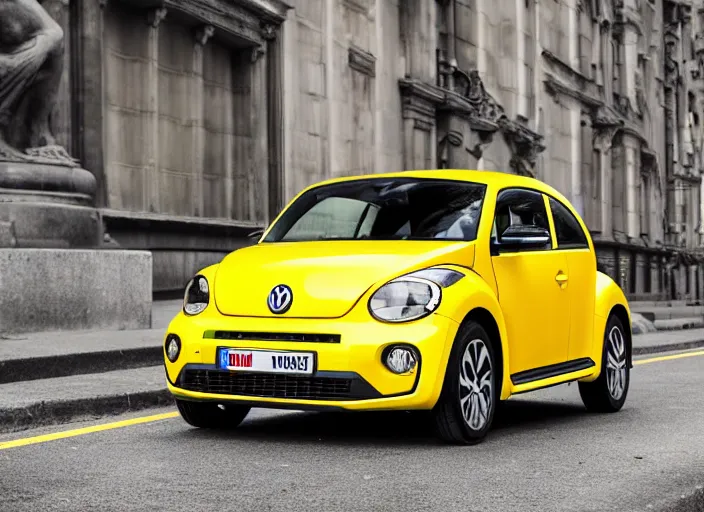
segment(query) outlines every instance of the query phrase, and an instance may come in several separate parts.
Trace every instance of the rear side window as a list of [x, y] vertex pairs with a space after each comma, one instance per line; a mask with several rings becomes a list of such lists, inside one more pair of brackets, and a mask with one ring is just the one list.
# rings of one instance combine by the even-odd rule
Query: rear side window
[[589, 248], [586, 236], [581, 226], [576, 218], [565, 206], [555, 199], [551, 198], [549, 200], [554, 222], [558, 248], [563, 249]]

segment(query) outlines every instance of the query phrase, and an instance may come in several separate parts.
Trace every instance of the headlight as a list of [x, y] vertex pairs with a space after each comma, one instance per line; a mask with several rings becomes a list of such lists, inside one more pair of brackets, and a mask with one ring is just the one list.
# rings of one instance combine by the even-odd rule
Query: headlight
[[372, 295], [369, 304], [369, 310], [373, 317], [383, 322], [404, 322], [418, 319], [430, 314], [438, 307], [441, 297], [441, 291], [440, 286], [428, 280], [407, 275], [400, 277], [384, 285]]
[[373, 294], [369, 302], [369, 310], [372, 316], [382, 322], [405, 322], [419, 319], [430, 314], [439, 306], [441, 299], [441, 289], [451, 286], [463, 278], [464, 274], [455, 270], [439, 267], [431, 267], [408, 274], [395, 279], [383, 286]]
[[205, 310], [209, 303], [209, 287], [206, 277], [198, 275], [193, 278], [188, 284], [185, 291], [183, 307], [184, 313], [190, 316], [197, 315]]

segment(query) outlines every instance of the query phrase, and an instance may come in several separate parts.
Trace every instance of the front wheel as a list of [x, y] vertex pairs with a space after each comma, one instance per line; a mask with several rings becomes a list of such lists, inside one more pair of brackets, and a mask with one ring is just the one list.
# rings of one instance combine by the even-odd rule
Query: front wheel
[[595, 412], [618, 412], [623, 406], [627, 396], [630, 380], [630, 366], [624, 328], [623, 323], [613, 314], [608, 320], [604, 336], [604, 343], [602, 352], [602, 370], [600, 375], [594, 382], [579, 382], [579, 391], [584, 404], [588, 410]]
[[474, 322], [469, 322], [461, 327], [457, 335], [449, 360], [441, 396], [433, 412], [437, 434], [444, 441], [455, 444], [476, 444], [485, 438], [491, 426], [499, 394], [497, 390], [497, 365], [493, 345], [488, 335], [482, 326]]
[[176, 399], [176, 405], [183, 419], [189, 424], [197, 428], [218, 429], [222, 429], [235, 428], [240, 425], [252, 408], [244, 406], [231, 404], [222, 405], [210, 402], [195, 402]]

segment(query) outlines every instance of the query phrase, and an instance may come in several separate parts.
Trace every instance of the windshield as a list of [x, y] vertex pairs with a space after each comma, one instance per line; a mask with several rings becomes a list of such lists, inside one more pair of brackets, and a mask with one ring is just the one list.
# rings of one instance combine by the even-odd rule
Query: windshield
[[262, 242], [281, 242], [331, 240], [423, 240], [436, 239], [462, 241], [475, 240], [486, 186], [478, 183], [436, 179], [392, 178], [371, 178], [316, 187], [301, 195], [285, 212]]

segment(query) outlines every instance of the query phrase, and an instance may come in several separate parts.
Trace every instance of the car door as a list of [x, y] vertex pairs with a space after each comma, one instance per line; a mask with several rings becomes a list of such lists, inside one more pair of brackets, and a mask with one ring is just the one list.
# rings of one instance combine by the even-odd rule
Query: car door
[[510, 373], [515, 384], [523, 383], [545, 377], [545, 372], [516, 375], [527, 371], [565, 362], [567, 357], [570, 322], [570, 305], [567, 288], [562, 279], [568, 270], [566, 252], [552, 250], [555, 242], [548, 215], [547, 197], [534, 190], [513, 188], [501, 191], [497, 198], [492, 238], [516, 223], [537, 225], [550, 231], [552, 240], [545, 247], [494, 252], [491, 257], [498, 291], [498, 299], [503, 312], [508, 337]]
[[581, 359], [591, 355], [592, 348], [592, 341], [596, 278], [596, 257], [588, 242], [587, 234], [578, 220], [566, 205], [554, 198], [550, 197], [549, 203], [555, 229], [556, 245], [553, 250], [563, 253], [567, 259], [567, 290], [570, 302], [571, 320], [568, 355], [569, 360]]

